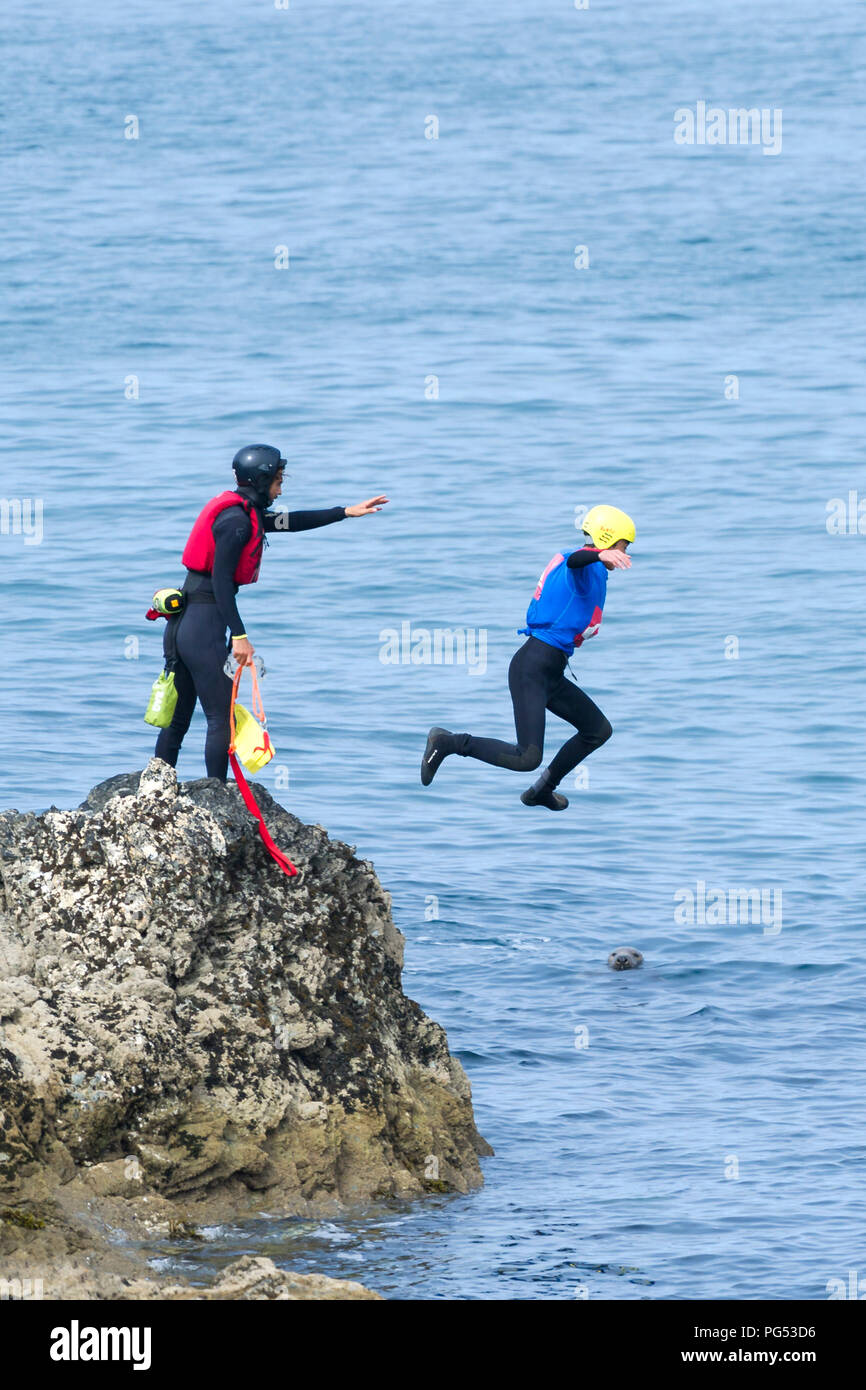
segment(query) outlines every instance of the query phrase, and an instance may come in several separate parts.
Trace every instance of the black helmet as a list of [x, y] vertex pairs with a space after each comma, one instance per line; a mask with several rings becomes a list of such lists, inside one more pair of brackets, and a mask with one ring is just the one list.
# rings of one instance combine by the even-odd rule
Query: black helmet
[[245, 447], [238, 451], [233, 460], [233, 467], [239, 484], [254, 488], [257, 492], [266, 493], [278, 472], [286, 467], [286, 460], [275, 447], [260, 444]]

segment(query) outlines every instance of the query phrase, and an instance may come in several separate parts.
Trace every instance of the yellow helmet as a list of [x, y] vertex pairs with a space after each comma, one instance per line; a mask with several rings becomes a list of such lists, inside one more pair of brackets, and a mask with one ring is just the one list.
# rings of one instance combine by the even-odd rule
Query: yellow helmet
[[585, 533], [589, 534], [594, 545], [600, 549], [610, 548], [619, 540], [634, 541], [636, 532], [633, 520], [620, 509], [606, 505], [598, 505], [591, 508], [586, 514], [582, 523], [582, 528]]

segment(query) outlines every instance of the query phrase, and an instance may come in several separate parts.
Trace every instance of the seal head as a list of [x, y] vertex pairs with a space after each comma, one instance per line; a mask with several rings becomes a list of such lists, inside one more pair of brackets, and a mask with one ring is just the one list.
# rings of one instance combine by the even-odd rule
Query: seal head
[[617, 971], [635, 969], [643, 963], [643, 954], [634, 948], [626, 947], [620, 947], [612, 951], [608, 958], [607, 963], [610, 968]]

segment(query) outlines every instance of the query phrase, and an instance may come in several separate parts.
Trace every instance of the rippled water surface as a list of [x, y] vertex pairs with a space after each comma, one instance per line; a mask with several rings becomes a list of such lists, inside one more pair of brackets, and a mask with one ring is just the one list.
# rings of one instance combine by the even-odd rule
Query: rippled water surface
[[[276, 441], [290, 457], [289, 504], [322, 507], [388, 492], [386, 512], [310, 534], [274, 537], [257, 591], [243, 593], [240, 612], [269, 669], [264, 692], [291, 808], [373, 859], [407, 938], [405, 988], [444, 1027], [472, 1082], [478, 1126], [496, 1148], [482, 1191], [320, 1223], [261, 1221], [212, 1231], [203, 1247], [155, 1247], [153, 1259], [204, 1279], [243, 1249], [410, 1298], [825, 1298], [827, 1280], [865, 1269], [863, 603], [866, 539], [827, 531], [827, 503], [864, 487], [863, 16], [855, 1], [655, 5], [450, 1], [432, 5], [295, 0], [287, 12], [250, 0], [140, 6], [10, 7], [3, 92], [3, 494], [44, 500], [41, 543], [4, 532], [6, 715], [2, 805], [74, 806], [97, 780], [144, 763], [153, 743], [140, 717], [159, 662], [159, 632], [142, 618], [153, 588], [179, 580], [179, 553], [196, 510], [223, 485], [233, 451], [253, 438]], [[616, 729], [560, 817], [520, 806], [520, 777], [455, 759], [424, 792], [416, 768], [430, 723], [510, 737], [505, 671], [537, 575], [555, 549], [579, 544], [575, 507], [615, 501], [638, 520], [633, 570], [611, 576], [603, 632], [572, 664]], [[673, 112], [699, 102], [782, 109], [783, 150], [675, 145]], [[382, 662], [383, 631], [406, 624], [487, 632], [486, 669]], [[766, 893], [763, 921], [676, 920], [675, 907], [702, 882], [710, 892]], [[614, 975], [604, 960], [622, 942], [645, 952], [642, 971]], [[203, 731], [197, 716], [179, 772], [201, 775]], [[548, 749], [566, 733], [551, 719]]]

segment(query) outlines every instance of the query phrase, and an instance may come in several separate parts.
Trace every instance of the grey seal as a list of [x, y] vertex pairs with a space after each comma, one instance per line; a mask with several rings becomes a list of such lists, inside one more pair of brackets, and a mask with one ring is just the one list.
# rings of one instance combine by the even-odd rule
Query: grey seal
[[607, 963], [610, 968], [617, 971], [634, 969], [639, 967], [643, 961], [643, 954], [634, 948], [626, 947], [615, 948], [609, 955]]

